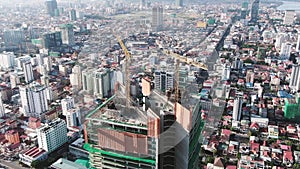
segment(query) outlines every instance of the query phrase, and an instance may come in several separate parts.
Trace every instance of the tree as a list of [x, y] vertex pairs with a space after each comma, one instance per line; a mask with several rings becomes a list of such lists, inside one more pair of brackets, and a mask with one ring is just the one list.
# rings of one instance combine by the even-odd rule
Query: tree
[[41, 166], [41, 161], [37, 160], [34, 161], [32, 161], [31, 166], [31, 167], [36, 168], [40, 168]]

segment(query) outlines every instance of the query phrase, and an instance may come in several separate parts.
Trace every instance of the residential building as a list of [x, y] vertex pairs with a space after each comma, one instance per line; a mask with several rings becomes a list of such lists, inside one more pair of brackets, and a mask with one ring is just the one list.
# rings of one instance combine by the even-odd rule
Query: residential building
[[49, 123], [47, 123], [39, 128], [37, 130], [37, 135], [39, 148], [43, 149], [49, 153], [50, 153], [58, 148], [64, 144], [68, 141], [67, 132], [67, 127], [65, 121], [61, 119], [57, 118]]
[[163, 28], [163, 19], [164, 21], [163, 12], [163, 8], [158, 6], [154, 7], [153, 6], [152, 13], [152, 31], [161, 31]]
[[292, 70], [291, 76], [290, 79], [289, 86], [292, 90], [296, 91], [300, 90], [300, 65], [293, 65]]
[[75, 65], [72, 69], [72, 74], [70, 74], [70, 82], [73, 88], [81, 89], [82, 87], [82, 71], [80, 66], [79, 65]]
[[5, 138], [8, 142], [12, 144], [19, 143], [20, 143], [20, 139], [18, 131], [14, 130], [10, 130], [5, 133]]
[[160, 91], [165, 92], [169, 89], [173, 89], [174, 87], [174, 72], [159, 71], [155, 71], [154, 74], [155, 85], [155, 89], [159, 90]]
[[110, 72], [112, 72], [108, 69], [100, 69], [95, 71], [94, 70], [93, 75], [94, 87], [93, 92], [95, 96], [102, 98], [109, 97], [111, 94], [111, 83]]
[[47, 92], [47, 88], [38, 84], [33, 84], [30, 86], [20, 86], [20, 95], [21, 99], [22, 107], [21, 111], [23, 112], [25, 116], [30, 117], [43, 118], [44, 113], [48, 111]]
[[297, 51], [299, 52], [300, 50], [300, 34], [299, 34], [297, 39], [296, 50]]
[[5, 116], [5, 107], [4, 107], [2, 98], [2, 94], [0, 91], [0, 118], [4, 116]]
[[73, 25], [71, 24], [63, 24], [62, 26], [61, 24], [61, 29], [62, 43], [70, 46], [74, 46], [75, 45], [75, 41], [74, 34]]
[[80, 127], [82, 123], [81, 118], [81, 112], [79, 108], [72, 108], [74, 109], [69, 109], [66, 114], [67, 127], [69, 128], [74, 127]]
[[52, 17], [55, 16], [55, 10], [57, 10], [57, 1], [55, 0], [46, 0], [46, 6], [48, 14]]
[[286, 10], [285, 12], [284, 21], [283, 19], [283, 24], [288, 25], [292, 25], [294, 23], [296, 12], [293, 10]]
[[240, 97], [236, 98], [234, 100], [233, 112], [232, 114], [233, 114], [232, 116], [233, 120], [238, 121], [242, 120], [241, 119], [242, 109], [243, 99]]
[[292, 47], [293, 46], [289, 43], [282, 43], [280, 53], [280, 58], [283, 59], [289, 59], [291, 53]]
[[25, 82], [28, 83], [32, 82], [33, 81], [34, 81], [33, 69], [32, 65], [30, 61], [26, 61], [28, 62], [23, 62], [22, 65], [22, 69], [24, 73], [25, 78]]
[[94, 88], [93, 77], [92, 78], [93, 73], [93, 69], [86, 69], [82, 71], [82, 82], [83, 90], [88, 92], [91, 93], [92, 93]]
[[17, 73], [11, 73], [10, 76], [10, 84], [12, 89], [16, 87], [17, 87], [18, 84], [20, 84], [20, 79]]
[[250, 17], [250, 19], [251, 17], [250, 22], [257, 22], [258, 18], [259, 10], [259, 5], [260, 1], [258, 0], [254, 0], [252, 3]]
[[13, 52], [2, 52], [4, 53], [0, 53], [0, 60], [1, 60], [0, 64], [0, 68], [6, 70], [4, 69], [9, 69], [14, 68], [15, 62], [15, 58], [16, 58]]
[[74, 98], [69, 96], [67, 96], [67, 97], [61, 100], [62, 112], [63, 115], [66, 116], [68, 111], [74, 108], [75, 108]]

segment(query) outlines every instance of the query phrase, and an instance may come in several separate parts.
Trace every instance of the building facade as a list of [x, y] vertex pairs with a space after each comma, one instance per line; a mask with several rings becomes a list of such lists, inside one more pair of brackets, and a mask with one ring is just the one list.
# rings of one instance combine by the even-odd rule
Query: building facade
[[46, 4], [47, 12], [51, 17], [55, 16], [55, 12], [58, 8], [57, 7], [57, 1], [55, 0], [46, 0]]
[[47, 93], [47, 89], [45, 86], [37, 85], [39, 84], [34, 84], [31, 86], [20, 86], [20, 94], [22, 106], [22, 110], [25, 116], [30, 117], [43, 118], [44, 112], [45, 114], [48, 110]]
[[47, 124], [37, 129], [37, 135], [39, 148], [40, 148], [48, 152], [49, 153], [55, 150], [64, 144], [68, 141], [67, 132], [67, 127], [65, 121], [58, 118]]
[[292, 90], [296, 91], [300, 90], [300, 65], [293, 65], [292, 69], [292, 73], [291, 74], [289, 86]]
[[163, 8], [158, 6], [157, 7], [153, 7], [152, 10], [152, 30], [155, 31], [161, 31], [163, 28], [163, 19], [164, 21], [163, 12]]
[[258, 18], [259, 10], [259, 5], [260, 1], [258, 0], [254, 0], [251, 7], [251, 11], [250, 15], [251, 19], [249, 20], [252, 22], [257, 22]]

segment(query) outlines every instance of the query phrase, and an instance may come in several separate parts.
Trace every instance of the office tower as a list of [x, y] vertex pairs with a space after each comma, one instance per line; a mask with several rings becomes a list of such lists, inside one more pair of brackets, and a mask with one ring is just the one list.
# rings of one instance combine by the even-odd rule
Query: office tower
[[152, 12], [152, 30], [155, 31], [161, 31], [163, 28], [163, 19], [164, 21], [163, 14], [163, 8], [161, 7], [153, 7]]
[[74, 34], [73, 25], [71, 24], [63, 24], [62, 26], [61, 24], [61, 29], [62, 43], [67, 45], [71, 46], [75, 45], [75, 41]]
[[110, 70], [108, 69], [101, 69], [93, 72], [93, 77], [94, 87], [93, 92], [95, 96], [102, 98], [109, 97], [111, 93], [111, 85]]
[[67, 96], [67, 97], [61, 100], [62, 112], [63, 115], [66, 116], [68, 111], [71, 109], [75, 108], [74, 98], [69, 96]]
[[67, 128], [78, 127], [80, 127], [82, 123], [81, 118], [81, 113], [79, 108], [71, 108], [73, 109], [69, 109], [66, 114]]
[[257, 22], [258, 18], [259, 10], [259, 0], [254, 0], [252, 4], [250, 16], [251, 17], [250, 22], [255, 22], [253, 23]]
[[14, 68], [15, 60], [16, 57], [15, 56], [13, 52], [2, 52], [4, 53], [0, 53], [0, 58], [1, 62], [0, 63], [0, 67], [3, 69], [7, 69]]
[[57, 4], [56, 0], [47, 0], [46, 3], [47, 12], [51, 17], [55, 16], [55, 11], [57, 8]]
[[292, 25], [294, 23], [296, 12], [293, 10], [286, 10], [285, 12], [284, 21], [283, 19], [283, 24], [288, 25]]
[[70, 75], [70, 82], [73, 88], [81, 89], [82, 85], [82, 74], [81, 67], [79, 65], [75, 65], [72, 69], [72, 73]]
[[69, 13], [69, 17], [71, 21], [76, 21], [77, 20], [76, 11], [75, 9], [71, 9]]
[[44, 113], [48, 111], [47, 94], [47, 88], [38, 84], [32, 84], [32, 86], [20, 86], [20, 94], [22, 106], [22, 110], [25, 116], [30, 117], [43, 118]]
[[22, 65], [22, 69], [24, 73], [25, 78], [25, 82], [28, 83], [33, 82], [31, 81], [35, 81], [34, 80], [33, 70], [31, 62], [26, 61], [28, 62], [23, 62]]
[[229, 80], [230, 79], [230, 75], [231, 69], [229, 65], [225, 64], [223, 67], [222, 76], [222, 80]]
[[61, 32], [52, 32], [50, 33], [46, 33], [42, 35], [42, 44], [43, 48], [49, 49], [54, 48], [60, 47], [62, 45], [62, 41]]
[[292, 48], [292, 45], [289, 43], [282, 43], [280, 54], [280, 58], [283, 59], [289, 59]]
[[5, 108], [3, 104], [2, 95], [1, 91], [0, 93], [0, 118], [4, 116], [5, 114]]
[[292, 73], [291, 74], [289, 86], [292, 90], [296, 91], [300, 90], [300, 65], [293, 65], [292, 69]]
[[67, 127], [65, 121], [58, 118], [48, 123], [47, 123], [36, 130], [37, 132], [37, 136], [39, 148], [43, 149], [49, 153], [50, 153], [58, 148], [64, 144], [68, 141], [67, 132]]
[[182, 7], [183, 5], [183, 0], [176, 0], [176, 6], [178, 7]]
[[298, 36], [296, 47], [296, 52], [299, 52], [300, 50], [300, 33]]
[[239, 121], [241, 120], [242, 108], [243, 99], [240, 97], [236, 98], [234, 100], [233, 110], [233, 114], [232, 117], [234, 121]]
[[155, 71], [154, 73], [155, 85], [155, 89], [159, 90], [163, 92], [167, 91], [169, 89], [173, 89], [174, 87], [174, 73], [172, 72], [159, 71]]
[[3, 39], [6, 46], [9, 46], [20, 45], [25, 39], [24, 33], [22, 29], [14, 29], [10, 30], [4, 30], [3, 35]]
[[16, 87], [17, 87], [18, 84], [20, 84], [20, 79], [17, 73], [11, 73], [10, 76], [10, 84], [12, 89]]

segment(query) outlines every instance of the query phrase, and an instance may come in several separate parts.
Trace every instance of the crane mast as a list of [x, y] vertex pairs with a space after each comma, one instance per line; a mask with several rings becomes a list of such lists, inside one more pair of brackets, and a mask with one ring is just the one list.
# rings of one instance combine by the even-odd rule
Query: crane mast
[[127, 48], [120, 37], [118, 35], [114, 34], [114, 35], [117, 39], [117, 40], [119, 43], [125, 55], [125, 77], [126, 79], [125, 84], [126, 100], [126, 107], [129, 107], [130, 105], [130, 79], [129, 64], [131, 56], [131, 55], [128, 50]]

